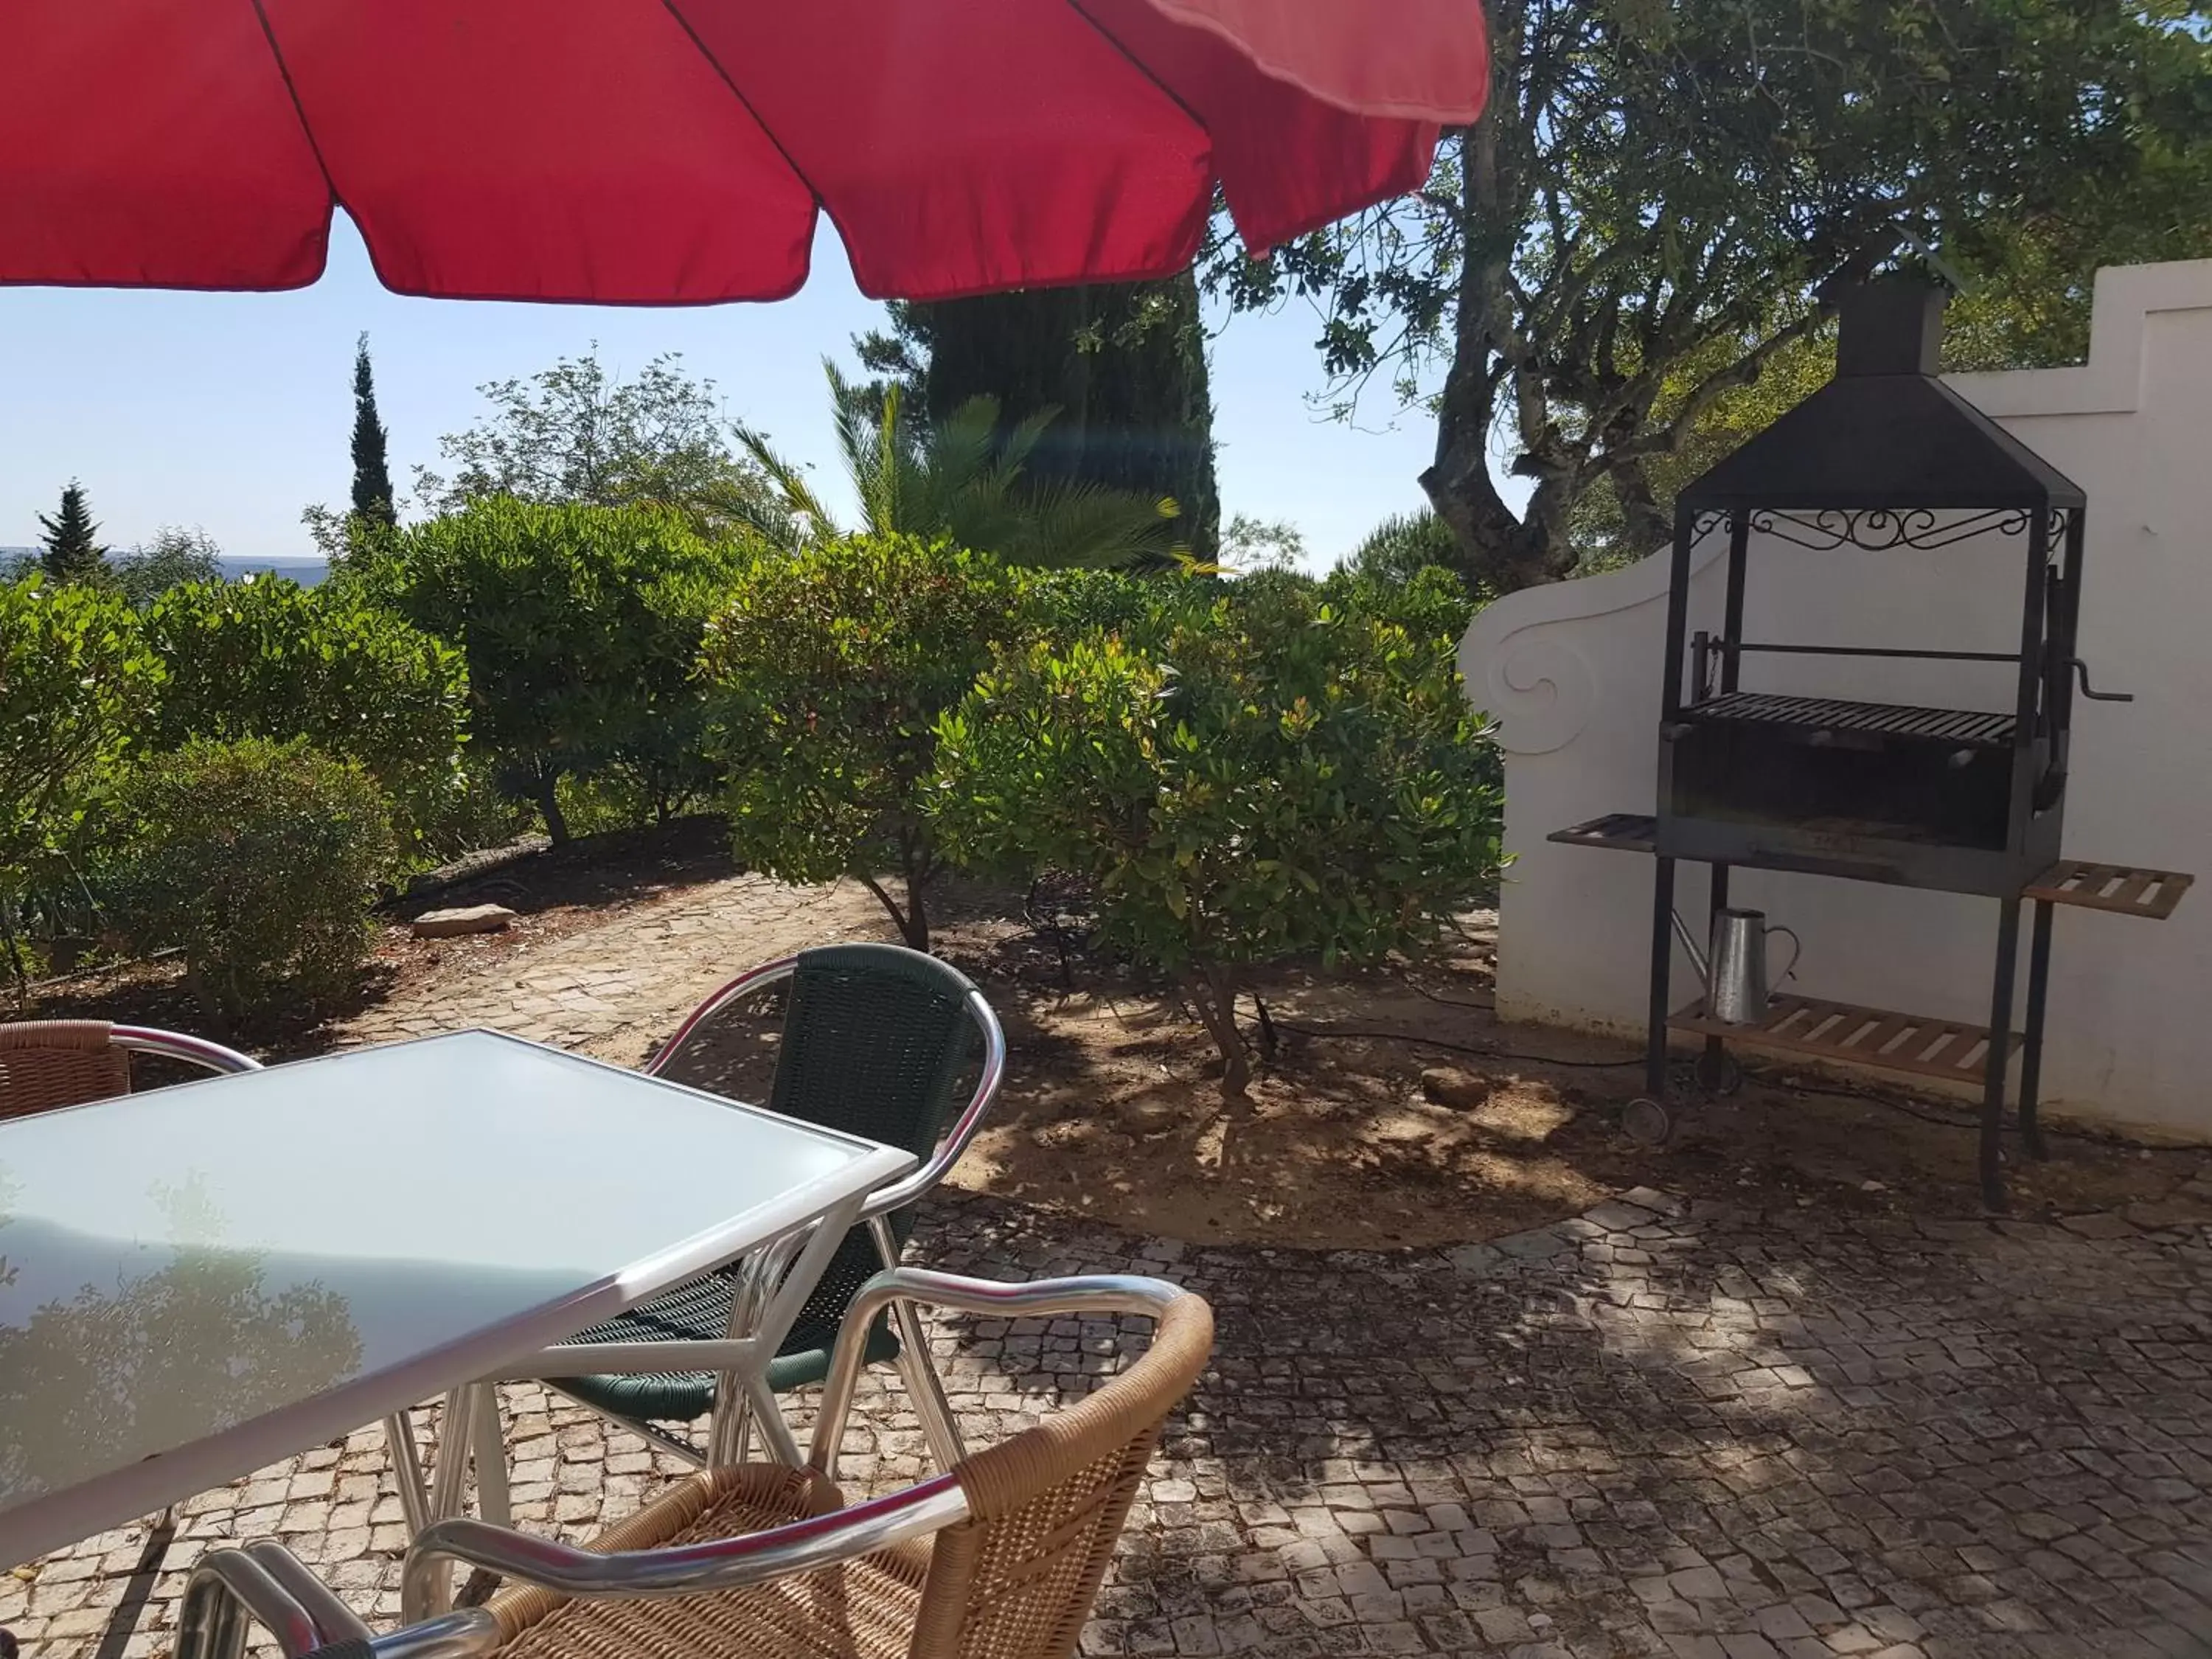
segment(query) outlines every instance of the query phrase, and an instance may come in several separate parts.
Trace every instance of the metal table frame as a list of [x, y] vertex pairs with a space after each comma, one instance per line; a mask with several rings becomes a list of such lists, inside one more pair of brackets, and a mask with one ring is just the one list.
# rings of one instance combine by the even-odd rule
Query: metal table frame
[[[11, 1565], [149, 1513], [371, 1422], [387, 1419], [447, 1389], [448, 1445], [425, 1481], [420, 1453], [410, 1435], [393, 1436], [392, 1448], [410, 1521], [459, 1514], [471, 1439], [482, 1449], [497, 1431], [493, 1398], [483, 1382], [522, 1356], [528, 1375], [543, 1375], [543, 1361], [527, 1358], [629, 1306], [738, 1258], [750, 1261], [760, 1278], [791, 1265], [775, 1295], [750, 1299], [750, 1329], [733, 1334], [724, 1358], [738, 1378], [737, 1396], [750, 1393], [744, 1372], [772, 1357], [838, 1241], [858, 1218], [869, 1196], [915, 1166], [911, 1153], [795, 1123], [793, 1132], [854, 1146], [855, 1156], [805, 1186], [730, 1217], [726, 1222], [596, 1274], [453, 1342], [410, 1352], [307, 1398], [284, 1401], [238, 1423], [0, 1509], [0, 1556]], [[386, 1046], [407, 1048], [467, 1037], [514, 1043], [619, 1077], [625, 1087], [667, 1090], [738, 1111], [730, 1102], [579, 1055], [480, 1030]], [[264, 1085], [270, 1076], [356, 1058], [342, 1054], [235, 1077], [217, 1077], [161, 1091], [165, 1111], [188, 1114], [198, 1091]], [[65, 1109], [71, 1115], [143, 1108], [145, 1096]], [[21, 1121], [27, 1132], [52, 1121], [52, 1114]]]

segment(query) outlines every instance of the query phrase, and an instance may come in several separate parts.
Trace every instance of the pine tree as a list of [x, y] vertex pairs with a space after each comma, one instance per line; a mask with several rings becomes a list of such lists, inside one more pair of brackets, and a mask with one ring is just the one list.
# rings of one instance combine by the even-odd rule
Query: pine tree
[[58, 516], [40, 515], [43, 548], [40, 564], [48, 579], [58, 583], [82, 580], [96, 577], [105, 567], [106, 550], [95, 540], [98, 525], [91, 519], [83, 486], [74, 479], [63, 489]]
[[367, 332], [358, 336], [353, 385], [356, 410], [351, 443], [353, 467], [352, 511], [361, 520], [389, 526], [397, 523], [387, 456], [387, 434], [378, 416]]

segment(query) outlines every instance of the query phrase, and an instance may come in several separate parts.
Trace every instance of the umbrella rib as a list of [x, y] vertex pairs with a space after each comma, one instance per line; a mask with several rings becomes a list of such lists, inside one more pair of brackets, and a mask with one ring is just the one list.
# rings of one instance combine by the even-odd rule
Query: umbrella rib
[[817, 210], [829, 216], [842, 239], [844, 232], [822, 192], [741, 88], [715, 53], [707, 46], [676, 0], [663, 0], [663, 4], [716, 75], [811, 194]]
[[1211, 140], [1211, 130], [1201, 115], [1123, 44], [1115, 34], [1091, 13], [1082, 0], [1064, 0], [1066, 6], [1102, 40], [1184, 113]]
[[[331, 204], [352, 214], [337, 188], [291, 75], [283, 51], [266, 12], [264, 0], [252, 0], [253, 10], [304, 137], [325, 182]], [[323, 227], [326, 251], [329, 231], [327, 214]]]

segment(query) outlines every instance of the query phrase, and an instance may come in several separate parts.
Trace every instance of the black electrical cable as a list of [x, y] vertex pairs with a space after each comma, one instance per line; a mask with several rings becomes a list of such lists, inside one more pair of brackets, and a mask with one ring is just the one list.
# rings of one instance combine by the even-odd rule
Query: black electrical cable
[[1442, 996], [1419, 985], [1408, 982], [1408, 988], [1417, 994], [1435, 1004], [1475, 1012], [1492, 1012], [1495, 1011], [1494, 1000], [1474, 1002]]
[[1618, 1060], [1571, 1060], [1492, 1048], [1481, 1048], [1401, 1032], [1351, 1028], [1314, 1028], [1292, 1024], [1269, 1011], [1269, 1018], [1275, 1030], [1316, 1038], [1358, 1038], [1397, 1042], [1492, 1060], [1514, 1060], [1577, 1069], [1620, 1069], [1644, 1065], [1643, 1057]]

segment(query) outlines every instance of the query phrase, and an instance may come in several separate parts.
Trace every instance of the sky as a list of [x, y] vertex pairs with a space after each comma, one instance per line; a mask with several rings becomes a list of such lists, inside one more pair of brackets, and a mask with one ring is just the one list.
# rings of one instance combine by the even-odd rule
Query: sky
[[[842, 492], [818, 362], [826, 352], [851, 363], [849, 337], [880, 323], [883, 309], [860, 295], [825, 220], [807, 288], [780, 304], [652, 309], [430, 301], [395, 296], [378, 285], [350, 221], [337, 216], [327, 273], [313, 288], [286, 294], [225, 295], [0, 288], [0, 545], [31, 545], [70, 479], [82, 480], [105, 544], [126, 549], [165, 524], [202, 526], [230, 556], [260, 558], [313, 552], [299, 517], [310, 502], [344, 507], [349, 490], [350, 374], [356, 335], [368, 330], [396, 484], [407, 490], [416, 463], [435, 463], [439, 435], [466, 428], [485, 407], [475, 388], [490, 380], [525, 376], [598, 343], [604, 363], [627, 375], [661, 350], [681, 351], [686, 373], [713, 380], [731, 418], [761, 428], [833, 491]], [[1431, 457], [1433, 421], [1378, 394], [1354, 427], [1328, 420], [1308, 400], [1323, 386], [1313, 310], [1297, 303], [1277, 313], [1229, 319], [1212, 347], [1222, 513], [1290, 521], [1304, 535], [1312, 564], [1331, 563], [1382, 518], [1423, 504], [1416, 477]]]

